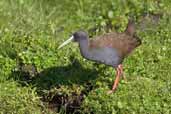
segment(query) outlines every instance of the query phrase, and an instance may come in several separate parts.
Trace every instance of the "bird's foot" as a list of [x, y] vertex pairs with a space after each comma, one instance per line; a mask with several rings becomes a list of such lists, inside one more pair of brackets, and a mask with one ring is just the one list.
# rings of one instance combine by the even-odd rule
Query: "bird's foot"
[[116, 91], [114, 90], [110, 90], [106, 93], [109, 94], [111, 94]]

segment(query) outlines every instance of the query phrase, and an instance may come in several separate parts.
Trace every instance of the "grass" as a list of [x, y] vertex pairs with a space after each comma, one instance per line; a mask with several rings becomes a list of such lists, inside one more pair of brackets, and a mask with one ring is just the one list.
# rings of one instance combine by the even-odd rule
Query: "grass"
[[[1, 0], [0, 3], [0, 86], [0, 104], [0, 113], [4, 114], [8, 113], [21, 114], [57, 113], [61, 114], [66, 113], [71, 113], [116, 114], [140, 113], [141, 114], [157, 114], [162, 113], [171, 114], [171, 108], [170, 106], [171, 102], [171, 55], [171, 34], [170, 1], [164, 0], [159, 2], [155, 0], [148, 1], [130, 0], [126, 1], [122, 0], [99, 0], [95, 1], [89, 0], [75, 0], [71, 1], [65, 0], [61, 1], [57, 0], [52, 1], [48, 0], [41, 0], [37, 1], [31, 0]], [[83, 59], [76, 44], [71, 44], [65, 47], [61, 51], [56, 48], [74, 32], [80, 29], [83, 29], [89, 32], [90, 36], [94, 36], [112, 31], [122, 32], [125, 28], [129, 18], [136, 20], [138, 36], [143, 40], [142, 45], [130, 56], [124, 62], [124, 69], [127, 81], [122, 80], [116, 93], [109, 95], [105, 94], [110, 88], [114, 78], [115, 72], [112, 68]]]

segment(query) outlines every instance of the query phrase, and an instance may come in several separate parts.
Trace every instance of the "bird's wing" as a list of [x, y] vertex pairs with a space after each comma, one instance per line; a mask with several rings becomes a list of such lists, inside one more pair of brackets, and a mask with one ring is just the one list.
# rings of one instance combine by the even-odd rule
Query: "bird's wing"
[[137, 39], [133, 38], [130, 36], [124, 33], [107, 33], [107, 34], [100, 36], [97, 37], [91, 40], [90, 41], [89, 45], [91, 48], [95, 48], [108, 47], [115, 48], [118, 52], [121, 57], [123, 57], [129, 54], [137, 45]]

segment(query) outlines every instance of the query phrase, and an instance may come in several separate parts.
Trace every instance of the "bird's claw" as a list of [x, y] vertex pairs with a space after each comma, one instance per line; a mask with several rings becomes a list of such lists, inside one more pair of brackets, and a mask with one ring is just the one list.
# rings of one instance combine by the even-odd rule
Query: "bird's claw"
[[106, 93], [109, 94], [111, 94], [116, 91], [114, 90], [110, 90]]

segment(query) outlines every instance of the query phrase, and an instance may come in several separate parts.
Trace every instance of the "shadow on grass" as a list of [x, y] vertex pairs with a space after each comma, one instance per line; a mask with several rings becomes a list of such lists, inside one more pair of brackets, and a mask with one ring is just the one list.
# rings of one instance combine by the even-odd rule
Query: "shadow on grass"
[[94, 69], [87, 69], [83, 68], [81, 64], [77, 61], [75, 61], [72, 65], [66, 66], [57, 67], [53, 67], [46, 69], [40, 73], [38, 75], [32, 82], [32, 84], [34, 84], [39, 88], [45, 89], [49, 89], [54, 85], [68, 85], [77, 84], [82, 85], [90, 81], [91, 80], [95, 80], [97, 78], [98, 72]]
[[35, 65], [28, 65], [20, 64], [18, 70], [13, 72], [10, 77], [22, 83], [26, 82], [27, 84], [31, 84], [35, 86], [40, 89], [49, 89], [54, 86], [63, 85], [69, 85], [76, 84], [83, 85], [88, 82], [97, 78], [98, 74], [97, 70], [92, 68], [93, 69], [89, 69], [83, 68], [83, 66], [77, 61], [79, 60], [73, 60], [75, 61], [71, 64], [67, 66], [63, 66], [53, 67], [48, 68], [39, 73], [37, 71], [35, 67]]
[[[64, 107], [66, 112], [68, 113], [72, 113], [79, 109], [82, 101], [83, 101], [84, 97], [83, 96], [87, 95], [92, 89], [92, 81], [96, 79], [98, 75], [98, 73], [96, 69], [87, 69], [82, 66], [79, 62], [78, 60], [73, 60], [75, 61], [71, 64], [67, 66], [63, 66], [55, 67], [48, 68], [39, 73], [37, 71], [35, 65], [27, 65], [19, 63], [18, 70], [13, 72], [11, 75], [11, 77], [20, 83], [24, 86], [32, 85], [37, 88], [36, 89], [39, 95], [42, 99], [42, 101], [47, 102], [48, 104], [48, 108], [57, 111], [55, 112], [59, 112], [62, 107]], [[85, 88], [79, 94], [75, 92], [76, 93], [72, 93], [66, 94], [67, 93], [59, 94], [58, 90], [55, 90], [55, 92], [50, 92], [51, 89], [56, 88], [61, 88], [61, 86], [69, 87], [69, 89], [71, 85], [76, 84], [78, 87], [82, 85]], [[47, 93], [43, 93], [44, 90], [48, 91]]]

